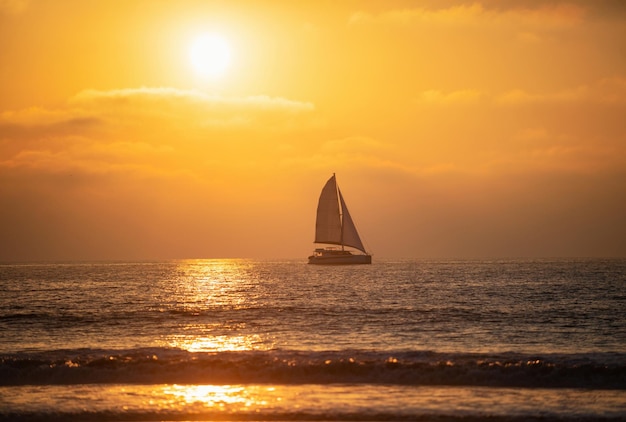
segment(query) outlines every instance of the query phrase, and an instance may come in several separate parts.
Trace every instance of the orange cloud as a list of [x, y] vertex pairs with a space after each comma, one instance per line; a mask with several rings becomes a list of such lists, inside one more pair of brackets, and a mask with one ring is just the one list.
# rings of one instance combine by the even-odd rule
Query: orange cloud
[[291, 130], [314, 127], [319, 123], [314, 116], [315, 107], [312, 103], [267, 96], [231, 97], [210, 96], [199, 92], [165, 88], [141, 88], [107, 91], [86, 90], [55, 108], [30, 107], [22, 110], [6, 111], [0, 114], [0, 168], [40, 173], [58, 174], [62, 173], [102, 175], [123, 174], [133, 178], [160, 177], [166, 174], [200, 178], [210, 169], [236, 169], [237, 165], [265, 166], [271, 160], [273, 148], [266, 145], [267, 138], [287, 136]]
[[497, 104], [508, 105], [520, 105], [544, 103], [579, 103], [588, 102], [619, 105], [620, 104], [626, 104], [626, 78], [615, 77], [613, 78], [606, 78], [590, 85], [582, 85], [577, 87], [549, 93], [533, 93], [519, 89], [509, 91], [495, 97], [494, 100]]
[[419, 104], [434, 105], [463, 105], [476, 104], [483, 98], [484, 94], [477, 90], [468, 89], [445, 93], [438, 90], [430, 90], [422, 92], [415, 101]]
[[76, 108], [120, 119], [127, 123], [132, 119], [141, 118], [159, 119], [163, 123], [175, 124], [177, 122], [183, 122], [194, 126], [223, 128], [236, 127], [248, 127], [259, 124], [266, 129], [271, 128], [275, 129], [286, 128], [293, 124], [293, 119], [309, 114], [316, 109], [311, 102], [300, 102], [278, 97], [260, 96], [236, 97], [226, 97], [215, 95], [208, 95], [198, 91], [183, 90], [171, 88], [140, 88], [108, 91], [85, 90], [69, 100], [69, 104]]
[[261, 96], [233, 97], [210, 96], [196, 91], [188, 91], [169, 88], [141, 88], [106, 91], [86, 90], [69, 99], [67, 103], [54, 109], [35, 107], [0, 113], [0, 140], [18, 132], [32, 132], [39, 128], [49, 133], [56, 128], [67, 127], [71, 130], [79, 130], [78, 125], [86, 126], [106, 123], [110, 124], [143, 125], [146, 119], [159, 120], [153, 123], [161, 126], [186, 125], [223, 128], [234, 127], [243, 127], [264, 122], [268, 124], [260, 127], [267, 129], [286, 128], [301, 116], [310, 116], [316, 107], [310, 102], [300, 102], [278, 97]]
[[78, 105], [99, 104], [122, 106], [163, 106], [172, 105], [176, 107], [195, 106], [207, 110], [218, 108], [225, 109], [229, 111], [244, 109], [263, 110], [274, 110], [294, 113], [312, 111], [315, 107], [311, 102], [300, 102], [278, 97], [260, 96], [236, 97], [225, 97], [217, 95], [209, 95], [199, 91], [187, 90], [165, 87], [143, 87], [139, 88], [114, 90], [107, 91], [87, 90], [81, 92], [71, 99], [69, 103]]
[[420, 105], [445, 106], [462, 105], [476, 105], [482, 102], [484, 104], [491, 103], [504, 106], [545, 104], [578, 104], [589, 103], [619, 106], [626, 104], [626, 77], [614, 77], [602, 79], [591, 84], [574, 87], [552, 92], [532, 92], [522, 89], [514, 89], [498, 94], [492, 94], [473, 89], [467, 89], [445, 92], [438, 90], [427, 90], [419, 93], [414, 102]]
[[483, 25], [516, 26], [542, 28], [560, 28], [573, 26], [582, 22], [585, 16], [585, 9], [575, 4], [542, 5], [534, 8], [513, 8], [505, 9], [484, 7], [480, 2], [469, 5], [462, 5], [445, 8], [416, 8], [386, 11], [378, 14], [372, 14], [361, 11], [352, 14], [349, 20], [349, 24], [367, 24], [378, 23], [412, 25]]

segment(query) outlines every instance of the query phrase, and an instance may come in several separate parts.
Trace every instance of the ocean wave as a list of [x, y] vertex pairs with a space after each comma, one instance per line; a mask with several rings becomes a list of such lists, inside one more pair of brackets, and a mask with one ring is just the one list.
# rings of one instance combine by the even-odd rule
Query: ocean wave
[[248, 383], [311, 384], [349, 383], [354, 384], [437, 385], [548, 388], [626, 389], [626, 354], [616, 353], [535, 355], [515, 353], [486, 354], [468, 353], [441, 353], [429, 351], [413, 351], [383, 352], [352, 350], [318, 352], [286, 350], [224, 352], [193, 352], [169, 348], [141, 348], [126, 350], [81, 349], [15, 353], [0, 355], [0, 386], [132, 383], [155, 384], [181, 383], [192, 384], [244, 384]]
[[623, 422], [623, 416], [606, 416], [586, 415], [580, 416], [560, 415], [458, 415], [418, 413], [366, 412], [362, 413], [358, 412], [345, 413], [337, 412], [311, 412], [295, 411], [275, 412], [268, 414], [252, 414], [248, 412], [241, 412], [237, 414], [227, 414], [217, 411], [191, 412], [161, 411], [143, 411], [139, 412], [119, 411], [91, 411], [87, 410], [74, 412], [5, 412], [0, 409], [0, 420], [16, 422], [24, 421], [28, 422], [103, 421], [147, 421], [152, 422], [156, 420], [179, 421], [348, 421], [398, 421], [449, 422]]

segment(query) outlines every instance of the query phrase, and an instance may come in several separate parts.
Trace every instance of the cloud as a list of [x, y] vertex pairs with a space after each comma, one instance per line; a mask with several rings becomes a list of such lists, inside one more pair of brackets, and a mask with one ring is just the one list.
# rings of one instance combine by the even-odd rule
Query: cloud
[[[315, 107], [312, 103], [266, 96], [232, 97], [212, 96], [196, 91], [167, 88], [138, 88], [106, 91], [88, 90], [81, 92], [55, 108], [31, 107], [19, 110], [10, 110], [0, 113], [0, 140], [37, 139], [96, 131], [113, 133], [123, 127], [129, 130], [137, 129], [147, 134], [159, 136], [158, 128], [181, 130], [191, 134], [192, 129], [217, 130], [239, 130], [253, 127], [257, 130], [288, 130], [300, 125], [308, 126], [320, 123], [314, 115]], [[148, 121], [156, 131], [147, 126]]]
[[137, 119], [157, 119], [163, 124], [174, 125], [191, 125], [195, 127], [211, 127], [219, 129], [257, 127], [276, 130], [289, 129], [305, 122], [315, 124], [307, 119], [315, 110], [314, 104], [277, 97], [262, 96], [228, 97], [206, 94], [198, 91], [169, 88], [144, 88], [103, 91], [85, 90], [69, 100], [69, 105], [84, 112], [94, 112], [102, 116], [128, 124]]
[[485, 13], [484, 8], [479, 4], [455, 6], [449, 8], [441, 9], [414, 8], [410, 9], [401, 9], [389, 10], [375, 15], [360, 11], [353, 14], [348, 21], [352, 24], [370, 24], [374, 23], [393, 24], [407, 25], [416, 24], [447, 24], [472, 23]]
[[174, 106], [193, 106], [200, 107], [206, 110], [225, 109], [229, 111], [245, 109], [258, 110], [271, 110], [295, 113], [312, 111], [315, 107], [312, 103], [295, 101], [279, 97], [259, 96], [235, 97], [227, 97], [206, 94], [199, 91], [187, 90], [165, 87], [141, 87], [143, 88], [123, 89], [106, 91], [90, 90], [82, 91], [71, 99], [69, 103], [78, 105], [99, 104], [122, 106], [170, 105]]
[[48, 109], [40, 107], [29, 107], [21, 110], [9, 110], [0, 113], [0, 125], [20, 127], [24, 128], [31, 127], [50, 127], [56, 125], [71, 124], [80, 124], [81, 122], [96, 121], [92, 113], [88, 113], [82, 110], [70, 107], [64, 107], [53, 109]]
[[361, 11], [352, 14], [349, 19], [349, 23], [353, 25], [376, 24], [409, 25], [419, 26], [428, 25], [451, 25], [482, 26], [486, 25], [509, 26], [533, 28], [565, 28], [577, 25], [583, 21], [587, 11], [581, 5], [563, 3], [557, 4], [540, 5], [536, 7], [524, 7], [504, 9], [495, 7], [491, 8], [479, 3], [474, 3], [470, 5], [462, 5], [445, 8], [415, 8], [390, 10], [377, 14], [372, 14]]
[[593, 83], [550, 92], [533, 92], [519, 88], [496, 94], [484, 92], [474, 89], [464, 89], [446, 92], [438, 90], [428, 90], [420, 92], [414, 99], [415, 104], [426, 106], [449, 106], [485, 104], [491, 103], [501, 106], [511, 106], [549, 104], [559, 105], [570, 104], [588, 104], [614, 106], [626, 105], [626, 77], [613, 77], [611, 78], [604, 78]]
[[477, 90], [471, 89], [467, 89], [463, 90], [459, 90], [446, 93], [438, 90], [431, 90], [423, 91], [415, 100], [416, 104], [439, 105], [443, 106], [448, 105], [461, 105], [476, 104], [483, 98], [484, 94]]
[[97, 140], [77, 136], [54, 139], [39, 148], [30, 148], [21, 150], [8, 160], [0, 161], [0, 167], [7, 169], [20, 169], [38, 173], [55, 174], [70, 173], [78, 175], [100, 175], [141, 171], [155, 172], [150, 169], [154, 161], [159, 155], [164, 158], [173, 151], [169, 146], [155, 146], [139, 142], [116, 142], [103, 144]]
[[239, 166], [265, 165], [271, 157], [271, 149], [266, 143], [268, 139], [289, 136], [290, 131], [317, 125], [313, 103], [267, 96], [232, 97], [212, 96], [200, 92], [167, 88], [138, 88], [106, 91], [86, 90], [54, 108], [33, 107], [0, 113], [0, 169], [37, 174], [76, 174], [98, 176], [122, 174], [136, 178], [175, 174], [185, 177], [203, 177], [212, 169], [235, 169]]
[[544, 104], [587, 103], [591, 102], [596, 104], [615, 105], [626, 104], [626, 78], [617, 77], [601, 79], [593, 84], [587, 85], [583, 85], [554, 92], [542, 93], [535, 93], [520, 89], [514, 89], [494, 97], [494, 102], [501, 105], [521, 105]]

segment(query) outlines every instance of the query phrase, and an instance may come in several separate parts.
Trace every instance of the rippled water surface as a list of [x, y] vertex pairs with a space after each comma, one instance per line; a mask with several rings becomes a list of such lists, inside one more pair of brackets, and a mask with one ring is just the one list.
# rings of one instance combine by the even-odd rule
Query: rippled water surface
[[[73, 411], [56, 399], [66, 394], [78, 396], [83, 410], [122, 411], [124, 406], [147, 417], [150, 412], [122, 391], [155, 403], [174, 403], [168, 412], [181, 411], [197, 405], [182, 405], [168, 395], [180, 384], [188, 392], [194, 385], [211, 396], [210, 386], [239, 385], [240, 398], [270, 385], [283, 399], [258, 411], [266, 418], [304, 408], [333, 413], [311, 391], [341, 389], [332, 408], [362, 416], [378, 413], [396, 417], [434, 412], [456, 417], [485, 416], [479, 397], [525, 397], [499, 409], [498, 415], [536, 414], [566, 415], [541, 400], [529, 407], [532, 389], [545, 388], [572, 404], [572, 414], [608, 418], [626, 415], [618, 404], [626, 387], [626, 260], [384, 261], [365, 266], [331, 267], [310, 266], [300, 261], [194, 260], [132, 263], [40, 263], [0, 265], [0, 390], [0, 409], [14, 409], [13, 417], [27, 414], [19, 405], [19, 397], [45, 397], [39, 416]], [[451, 403], [430, 409], [439, 394], [452, 394]], [[394, 394], [414, 398], [397, 406]], [[242, 413], [223, 403], [235, 420]], [[426, 390], [434, 402], [416, 398]], [[384, 393], [385, 400], [369, 400]]]
[[196, 350], [253, 349], [333, 350], [339, 349], [426, 350], [453, 352], [563, 352], [626, 351], [626, 264], [622, 261], [538, 261], [384, 262], [369, 266], [343, 267], [319, 267], [296, 262], [186, 261], [151, 263], [105, 263], [0, 265], [2, 285], [0, 296], [1, 352], [86, 347], [128, 348], [143, 346], [170, 346]]

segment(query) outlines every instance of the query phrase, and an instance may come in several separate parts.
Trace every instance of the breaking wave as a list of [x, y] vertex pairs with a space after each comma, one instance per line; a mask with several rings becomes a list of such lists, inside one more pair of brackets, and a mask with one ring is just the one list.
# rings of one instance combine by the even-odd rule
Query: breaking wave
[[626, 354], [619, 353], [530, 355], [517, 353], [479, 354], [442, 353], [426, 351], [400, 351], [396, 353], [355, 350], [318, 352], [285, 350], [210, 352], [193, 352], [169, 348], [141, 348], [124, 350], [81, 349], [15, 353], [0, 355], [0, 386], [133, 383], [152, 384], [247, 384], [251, 383], [310, 384], [352, 383], [357, 384], [430, 385], [549, 388], [626, 389]]

